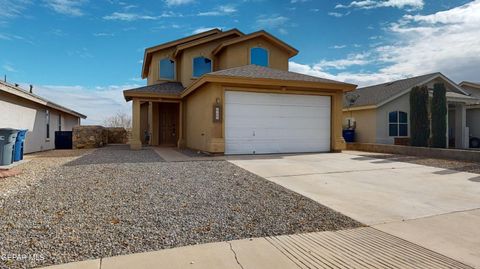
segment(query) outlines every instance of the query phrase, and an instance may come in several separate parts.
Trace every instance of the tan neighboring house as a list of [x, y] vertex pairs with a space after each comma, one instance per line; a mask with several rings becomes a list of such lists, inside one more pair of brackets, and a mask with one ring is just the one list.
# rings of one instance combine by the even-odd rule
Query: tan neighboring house
[[26, 91], [15, 85], [0, 81], [0, 128], [28, 129], [24, 147], [24, 153], [28, 153], [53, 149], [55, 148], [55, 131], [72, 131], [73, 127], [80, 124], [81, 119], [85, 119], [86, 116]]
[[480, 104], [480, 99], [474, 96], [442, 74], [440, 73], [434, 73], [380, 84], [367, 87], [360, 88], [353, 92], [359, 96], [355, 103], [350, 108], [346, 97], [344, 101], [343, 117], [345, 123], [352, 117], [356, 123], [356, 142], [365, 143], [394, 144], [402, 144], [410, 135], [410, 110], [409, 93], [413, 87], [425, 85], [430, 89], [431, 97], [433, 93], [433, 85], [436, 83], [444, 83], [447, 89], [448, 117], [448, 141], [450, 141], [450, 147], [461, 148], [468, 148], [471, 130], [476, 130], [480, 122], [468, 121], [467, 116], [470, 107]]
[[[479, 139], [478, 141], [480, 142], [480, 104], [475, 104], [477, 105], [472, 105], [467, 107], [467, 124], [470, 128], [470, 132], [471, 136]], [[480, 99], [480, 83], [478, 83], [463, 81], [459, 85], [473, 97]]]
[[245, 34], [236, 29], [225, 31], [215, 29], [145, 49], [142, 78], [147, 78], [147, 86], [123, 91], [125, 99], [132, 102], [133, 124], [131, 144], [132, 149], [138, 149], [145, 145], [152, 145], [184, 147], [212, 153], [239, 154], [340, 151], [346, 147], [342, 135], [342, 93], [356, 89], [355, 85], [305, 75], [287, 71], [289, 59], [299, 53], [295, 48], [264, 31]]

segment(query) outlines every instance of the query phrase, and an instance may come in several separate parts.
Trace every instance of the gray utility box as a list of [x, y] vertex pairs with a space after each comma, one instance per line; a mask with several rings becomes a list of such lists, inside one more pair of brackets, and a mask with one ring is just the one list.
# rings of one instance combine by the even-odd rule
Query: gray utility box
[[14, 156], [13, 158], [15, 144], [17, 135], [19, 130], [15, 129], [5, 128], [0, 128], [0, 166], [4, 166], [12, 164], [13, 162]]

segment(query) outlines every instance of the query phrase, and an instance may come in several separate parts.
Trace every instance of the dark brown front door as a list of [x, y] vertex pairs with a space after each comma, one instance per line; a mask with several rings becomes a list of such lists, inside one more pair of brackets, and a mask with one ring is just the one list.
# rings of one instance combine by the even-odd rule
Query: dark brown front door
[[159, 108], [159, 114], [160, 122], [159, 135], [160, 135], [159, 139], [160, 145], [176, 146], [178, 140], [179, 116], [179, 104], [175, 103], [160, 103]]

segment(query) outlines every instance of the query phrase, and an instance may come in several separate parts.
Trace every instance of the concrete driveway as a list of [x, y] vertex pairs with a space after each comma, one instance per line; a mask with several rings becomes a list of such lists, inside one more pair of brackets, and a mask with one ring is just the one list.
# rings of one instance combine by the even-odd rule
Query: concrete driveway
[[475, 267], [480, 267], [480, 175], [382, 159], [365, 157], [366, 153], [352, 152], [346, 152], [337, 154], [313, 154], [282, 156], [239, 157], [229, 160], [234, 164], [301, 194], [370, 226], [420, 245]]

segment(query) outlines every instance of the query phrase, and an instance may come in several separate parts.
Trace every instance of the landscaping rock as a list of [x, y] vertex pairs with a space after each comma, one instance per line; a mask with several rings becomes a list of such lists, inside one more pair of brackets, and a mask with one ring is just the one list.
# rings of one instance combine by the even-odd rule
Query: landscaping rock
[[[7, 266], [14, 268], [36, 267], [110, 256], [157, 250], [188, 245], [255, 237], [352, 228], [361, 226], [361, 224], [341, 214], [225, 161], [164, 162], [153, 150], [130, 151], [127, 146], [109, 146], [83, 154], [67, 163], [61, 162], [41, 172], [31, 188], [5, 197], [4, 203], [0, 208], [0, 251], [3, 255], [22, 254], [32, 257], [40, 256], [44, 259], [27, 259], [19, 261], [0, 261], [0, 267]], [[58, 158], [50, 157], [52, 163]]]

